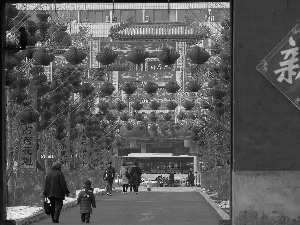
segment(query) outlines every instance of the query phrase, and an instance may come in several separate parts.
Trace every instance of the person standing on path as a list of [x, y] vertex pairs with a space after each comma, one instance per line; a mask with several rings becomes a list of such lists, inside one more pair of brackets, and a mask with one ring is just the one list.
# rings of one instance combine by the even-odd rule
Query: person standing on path
[[63, 201], [66, 195], [68, 197], [70, 192], [67, 186], [65, 178], [61, 170], [62, 164], [59, 162], [57, 162], [52, 165], [51, 170], [46, 176], [44, 189], [43, 194], [46, 198], [49, 198], [50, 202], [51, 215], [53, 223], [59, 223], [59, 218], [63, 205]]
[[169, 186], [172, 187], [174, 186], [174, 171], [172, 170], [169, 176]]
[[194, 175], [193, 170], [191, 167], [190, 170], [188, 174], [188, 179], [189, 183], [188, 187], [189, 186], [193, 187], [194, 185], [195, 176]]
[[96, 208], [95, 196], [93, 193], [93, 189], [91, 186], [91, 182], [90, 180], [86, 180], [84, 184], [84, 189], [82, 189], [78, 196], [77, 201], [78, 204], [80, 204], [81, 221], [84, 222], [89, 223], [90, 221], [90, 215], [92, 212], [92, 207], [95, 208]]
[[138, 166], [137, 162], [135, 162], [130, 171], [130, 174], [132, 178], [132, 184], [134, 193], [137, 194], [138, 192], [138, 188], [140, 184], [141, 180], [142, 171]]
[[108, 162], [108, 166], [104, 173], [103, 177], [103, 180], [107, 181], [106, 182], [106, 189], [107, 195], [112, 195], [112, 186], [115, 176], [115, 169], [116, 168], [112, 167], [112, 162]]
[[127, 167], [126, 163], [123, 163], [120, 170], [121, 181], [123, 190], [123, 194], [127, 194], [128, 187], [129, 185], [129, 180], [131, 179], [128, 169], [128, 165]]

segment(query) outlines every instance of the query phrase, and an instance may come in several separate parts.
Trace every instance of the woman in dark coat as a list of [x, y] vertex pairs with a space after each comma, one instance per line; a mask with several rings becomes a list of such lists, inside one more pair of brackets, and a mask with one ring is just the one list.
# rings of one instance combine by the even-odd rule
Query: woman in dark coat
[[57, 162], [52, 165], [51, 171], [47, 174], [46, 178], [45, 183], [43, 194], [46, 198], [49, 198], [51, 206], [50, 208], [51, 210], [51, 215], [53, 223], [59, 223], [59, 218], [61, 210], [62, 210], [63, 202], [64, 201], [66, 195], [68, 197], [70, 192], [68, 189], [65, 178], [61, 170], [62, 164], [59, 162]]
[[130, 173], [132, 180], [131, 180], [134, 192], [136, 195], [138, 192], [138, 188], [140, 184], [141, 179], [142, 171], [138, 166], [137, 162], [135, 162], [130, 171]]

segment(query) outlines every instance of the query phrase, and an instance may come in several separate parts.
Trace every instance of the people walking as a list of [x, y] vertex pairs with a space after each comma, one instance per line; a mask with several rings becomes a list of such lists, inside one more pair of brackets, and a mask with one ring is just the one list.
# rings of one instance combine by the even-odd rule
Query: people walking
[[115, 169], [112, 165], [112, 162], [108, 162], [108, 166], [104, 172], [103, 178], [106, 182], [106, 189], [107, 195], [112, 195], [112, 186], [115, 176]]
[[195, 176], [194, 175], [193, 170], [191, 167], [190, 170], [188, 174], [188, 182], [190, 183], [187, 185], [193, 187], [194, 185]]
[[172, 187], [174, 186], [174, 171], [172, 170], [169, 176], [169, 186]]
[[122, 184], [123, 194], [127, 194], [127, 191], [129, 186], [129, 182], [131, 178], [128, 167], [126, 163], [123, 163], [120, 170], [121, 182]]
[[137, 194], [138, 192], [138, 188], [140, 184], [141, 180], [142, 170], [138, 166], [137, 162], [135, 162], [130, 171], [130, 174], [132, 178], [132, 184], [134, 193]]
[[53, 223], [59, 223], [60, 212], [61, 212], [63, 205], [63, 201], [66, 195], [68, 197], [70, 192], [67, 186], [66, 181], [64, 175], [61, 170], [62, 166], [61, 162], [57, 162], [52, 165], [51, 170], [46, 176], [44, 189], [43, 194], [44, 196], [50, 200], [50, 203], [51, 215]]
[[79, 194], [77, 199], [77, 203], [80, 204], [81, 221], [84, 222], [89, 223], [90, 221], [90, 215], [92, 212], [92, 207], [95, 208], [96, 208], [95, 196], [93, 193], [93, 189], [91, 186], [91, 182], [90, 180], [86, 180], [84, 184], [84, 189], [81, 190]]

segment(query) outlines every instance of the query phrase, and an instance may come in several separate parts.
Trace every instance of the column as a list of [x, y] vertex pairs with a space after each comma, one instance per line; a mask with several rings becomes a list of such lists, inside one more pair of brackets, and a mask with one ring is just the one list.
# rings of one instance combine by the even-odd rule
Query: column
[[[233, 12], [234, 16], [233, 53], [233, 75], [234, 79], [233, 114], [233, 141], [232, 200], [232, 216], [233, 224], [254, 224], [254, 214], [256, 224], [290, 224], [284, 221], [296, 219], [300, 216], [300, 201], [295, 199], [300, 199], [300, 155], [299, 151], [300, 141], [299, 137], [300, 129], [300, 116], [299, 109], [280, 92], [267, 78], [255, 68], [279, 43], [297, 24], [300, 4], [299, 0], [291, 0], [287, 3], [280, 0], [251, 0], [240, 0], [234, 2]], [[246, 58], [244, 53], [246, 49], [251, 49]], [[266, 68], [271, 74], [273, 70], [267, 64]], [[274, 83], [277, 79], [275, 72]], [[284, 57], [279, 53], [279, 57]]]

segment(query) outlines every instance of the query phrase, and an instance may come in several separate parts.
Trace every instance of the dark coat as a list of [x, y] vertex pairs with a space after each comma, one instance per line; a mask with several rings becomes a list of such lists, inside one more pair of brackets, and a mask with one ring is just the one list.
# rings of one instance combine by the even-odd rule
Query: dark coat
[[78, 196], [77, 201], [77, 203], [80, 203], [80, 213], [92, 213], [92, 207], [95, 208], [96, 208], [95, 195], [93, 193], [93, 189], [91, 188], [84, 188], [86, 189], [82, 189]]
[[65, 199], [65, 195], [68, 195], [70, 192], [67, 186], [65, 178], [60, 168], [61, 164], [57, 163], [52, 166], [51, 171], [47, 174], [44, 188], [43, 195], [49, 198], [56, 198]]
[[188, 176], [188, 180], [191, 181], [189, 182], [194, 181], [195, 177], [193, 172], [191, 171], [189, 171]]
[[[132, 178], [131, 182], [132, 182], [133, 185], [139, 185], [141, 180], [142, 170], [137, 166], [132, 166], [131, 171], [130, 169], [130, 174]], [[134, 175], [136, 174], [137, 176]]]
[[[111, 166], [108, 166], [104, 172], [103, 179], [109, 182], [113, 182], [114, 181], [115, 173], [115, 168]], [[112, 174], [112, 177], [108, 178], [110, 177], [107, 177], [107, 174], [109, 170]]]

